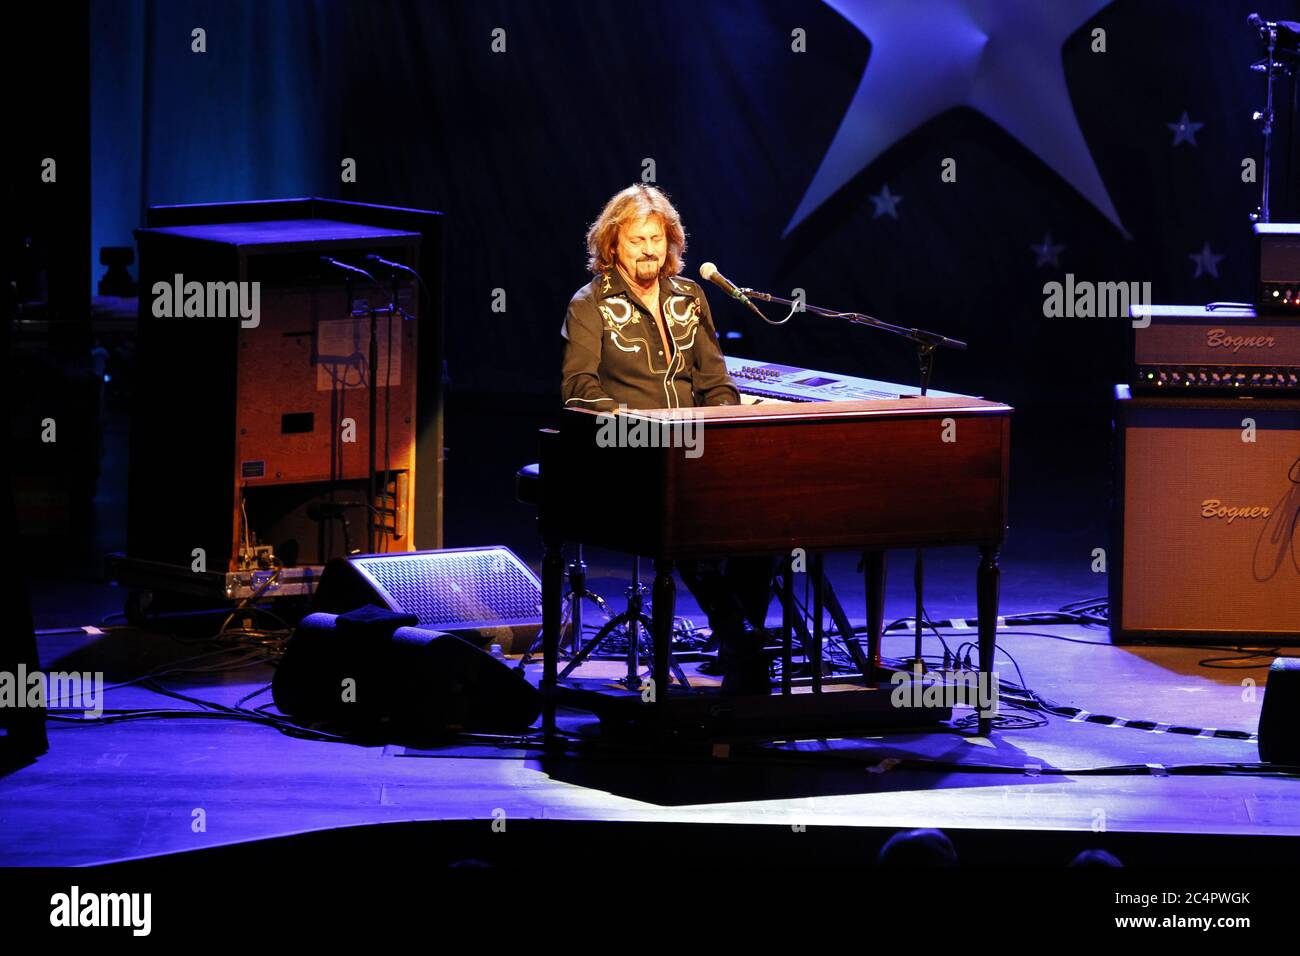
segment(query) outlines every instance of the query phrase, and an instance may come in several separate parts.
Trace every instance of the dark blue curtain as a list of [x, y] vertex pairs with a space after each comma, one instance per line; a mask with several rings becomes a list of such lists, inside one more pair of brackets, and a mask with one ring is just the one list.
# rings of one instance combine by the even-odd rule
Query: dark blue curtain
[[[1151, 281], [1157, 302], [1197, 302], [1250, 297], [1253, 265], [1247, 214], [1258, 202], [1258, 187], [1239, 178], [1242, 158], [1263, 156], [1251, 111], [1263, 103], [1263, 81], [1247, 67], [1263, 54], [1243, 22], [1257, 0], [1116, 0], [1062, 44], [1060, 59], [1081, 130], [1130, 239], [1003, 129], [968, 108], [937, 115], [881, 156], [789, 236], [782, 237], [871, 61], [871, 41], [821, 0], [663, 0], [652, 5], [528, 0], [207, 3], [101, 0], [96, 19], [96, 242], [125, 241], [144, 204], [311, 194], [437, 209], [448, 214], [447, 347], [455, 387], [555, 392], [559, 325], [569, 296], [584, 280], [582, 233], [609, 194], [641, 177], [646, 159], [679, 206], [690, 236], [688, 275], [709, 258], [739, 282], [784, 294], [802, 287], [811, 301], [970, 339], [969, 353], [942, 355], [934, 384], [1019, 401], [1032, 397], [1098, 400], [1124, 373], [1128, 329], [1116, 320], [1043, 318], [1043, 283], [1068, 273], [1098, 281]], [[729, 351], [886, 379], [911, 380], [914, 361], [905, 346], [876, 332], [807, 316], [771, 329], [715, 296], [714, 305]], [[1058, 267], [1039, 267], [1029, 247], [1049, 233], [1066, 246]], [[1185, 112], [1203, 125], [1195, 145], [1173, 146], [1168, 124]], [[870, 197], [885, 185], [904, 198], [898, 219], [874, 217]], [[1189, 256], [1208, 241], [1223, 258], [1215, 275], [1196, 275]], [[943, 30], [936, 8], [916, 3], [916, 30]], [[959, 183], [941, 184], [937, 171], [947, 155], [960, 159]], [[208, 28], [208, 54], [189, 53], [192, 27]], [[1295, 0], [1260, 11], [1275, 18], [1300, 18]], [[341, 158], [356, 159], [358, 182], [339, 183]], [[1089, 51], [1089, 30], [1107, 30], [1107, 53]], [[791, 30], [804, 29], [809, 52], [792, 53]], [[507, 292], [506, 312], [491, 311], [495, 289]], [[491, 49], [497, 28], [505, 31], [506, 52]]]
[[[344, 56], [342, 4], [328, 0], [218, 0], [174, 2], [167, 0], [95, 0], [92, 4], [92, 67], [93, 243], [96, 264], [100, 246], [132, 244], [131, 231], [142, 223], [145, 206], [158, 204], [246, 200], [309, 195], [334, 195], [338, 179], [339, 109], [346, 78], [340, 67]], [[192, 30], [205, 30], [206, 53], [193, 52]]]

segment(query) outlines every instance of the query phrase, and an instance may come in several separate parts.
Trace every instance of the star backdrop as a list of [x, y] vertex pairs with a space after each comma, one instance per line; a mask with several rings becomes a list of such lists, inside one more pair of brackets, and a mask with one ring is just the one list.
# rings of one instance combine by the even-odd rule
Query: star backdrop
[[[583, 234], [606, 198], [653, 166], [655, 181], [674, 197], [689, 233], [687, 275], [709, 258], [737, 283], [853, 311], [970, 340], [969, 352], [940, 354], [934, 385], [1024, 403], [1101, 401], [1124, 374], [1129, 330], [1122, 320], [1043, 318], [1043, 284], [1073, 272], [1077, 280], [1151, 282], [1156, 302], [1197, 303], [1252, 295], [1248, 214], [1259, 201], [1259, 183], [1242, 182], [1242, 160], [1264, 160], [1253, 112], [1264, 104], [1264, 80], [1248, 68], [1263, 52], [1244, 22], [1248, 13], [1300, 19], [1300, 3], [1223, 0], [830, 0], [662, 2], [653, 11], [616, 3], [386, 2], [168, 3], [103, 0], [95, 4], [95, 245], [127, 243], [145, 205], [320, 195], [441, 210], [448, 215], [447, 342], [452, 388], [558, 395], [559, 322], [572, 291], [585, 281]], [[914, 362], [905, 344], [871, 330], [804, 315], [781, 328], [766, 327], [710, 291], [727, 352], [879, 378], [910, 381]], [[1275, 153], [1275, 220], [1295, 191], [1282, 189], [1294, 150], [1283, 127]], [[209, 54], [189, 53], [189, 30], [207, 28]], [[357, 160], [357, 183], [338, 182], [341, 157]], [[495, 289], [506, 290], [506, 313], [491, 311]], [[491, 48], [497, 28], [505, 31], [505, 52]], [[1104, 30], [1105, 52], [1095, 52], [1093, 30]], [[944, 160], [954, 160], [955, 181], [943, 181]]]
[[1074, 114], [1058, 52], [1066, 40], [1110, 4], [1111, 0], [1059, 0], [1047, 4], [1024, 0], [936, 0], [923, 4], [901, 0], [827, 0], [831, 6], [871, 41], [874, 52], [835, 138], [790, 226], [795, 226], [862, 169], [921, 124], [953, 108], [966, 107], [983, 114], [1022, 143], [1117, 225], [1121, 225]]

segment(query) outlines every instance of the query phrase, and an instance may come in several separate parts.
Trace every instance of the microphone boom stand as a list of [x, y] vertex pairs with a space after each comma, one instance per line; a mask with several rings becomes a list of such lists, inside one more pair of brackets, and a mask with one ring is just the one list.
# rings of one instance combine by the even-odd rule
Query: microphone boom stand
[[[388, 306], [376, 309], [366, 300], [365, 309], [356, 309], [353, 291], [353, 275], [361, 275], [382, 292], [384, 288], [372, 274], [354, 266], [336, 260], [329, 256], [319, 256], [320, 262], [345, 273], [345, 286], [348, 303], [347, 314], [350, 320], [368, 315], [369, 345], [367, 360], [368, 408], [369, 427], [368, 444], [367, 516], [367, 553], [376, 553], [377, 543], [381, 536], [386, 546], [388, 534], [379, 527], [376, 520], [377, 450], [377, 367], [378, 363], [377, 318], [380, 313], [391, 317], [400, 308], [394, 295]], [[386, 423], [386, 464], [388, 435]], [[389, 479], [385, 468], [385, 483]], [[391, 334], [388, 344], [391, 350]], [[389, 385], [386, 377], [385, 388]]]
[[[799, 302], [771, 294], [741, 287], [736, 298], [746, 297], [786, 305], [794, 312], [801, 311], [880, 329], [911, 341], [916, 349], [920, 395], [924, 397], [927, 393], [934, 366], [934, 354], [940, 347], [963, 351], [967, 349], [967, 343], [925, 330], [895, 325], [865, 314], [850, 312], [840, 312]], [[922, 658], [924, 573], [924, 549], [917, 546], [914, 561], [915, 627], [914, 658], [907, 663], [919, 674], [925, 670]], [[878, 666], [879, 662], [873, 659], [872, 666]]]

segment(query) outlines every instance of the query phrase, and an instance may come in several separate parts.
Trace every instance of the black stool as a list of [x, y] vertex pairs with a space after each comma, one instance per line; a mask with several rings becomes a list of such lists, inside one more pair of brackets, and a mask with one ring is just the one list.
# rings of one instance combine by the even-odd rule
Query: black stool
[[[620, 682], [630, 690], [639, 690], [641, 685], [639, 671], [641, 653], [649, 660], [653, 659], [653, 625], [648, 613], [647, 588], [640, 580], [640, 557], [634, 556], [632, 560], [632, 581], [626, 591], [628, 606], [622, 614], [614, 615], [602, 597], [587, 587], [587, 568], [580, 543], [574, 557], [565, 568], [569, 586], [564, 600], [559, 646], [564, 653], [564, 629], [567, 621], [570, 631], [569, 662], [558, 677], [564, 679], [585, 660], [590, 658], [603, 641], [618, 627], [625, 627], [628, 640], [627, 674]], [[518, 469], [515, 478], [515, 494], [518, 501], [536, 507], [540, 500], [540, 464], [533, 463]], [[606, 622], [586, 644], [582, 644], [582, 604], [584, 600], [592, 601], [606, 618]], [[685, 675], [670, 652], [669, 661], [673, 673], [681, 686], [690, 687]], [[519, 668], [525, 667], [543, 641], [541, 635], [521, 660]]]

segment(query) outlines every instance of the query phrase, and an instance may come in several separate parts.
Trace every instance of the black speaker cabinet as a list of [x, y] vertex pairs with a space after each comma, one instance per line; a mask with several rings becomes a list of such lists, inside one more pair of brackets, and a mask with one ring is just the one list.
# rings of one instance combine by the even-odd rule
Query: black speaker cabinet
[[1114, 533], [1109, 563], [1111, 632], [1117, 640], [1147, 639], [1176, 641], [1300, 643], [1300, 399], [1171, 397], [1134, 398], [1125, 386], [1117, 386], [1115, 422], [1116, 455]]
[[368, 605], [343, 615], [316, 613], [304, 618], [293, 632], [272, 684], [276, 707], [304, 723], [322, 722], [363, 736], [396, 739], [436, 736], [459, 730], [508, 733], [524, 730], [536, 720], [541, 708], [540, 692], [503, 662], [454, 635], [412, 626], [416, 617]]
[[1258, 728], [1258, 748], [1262, 761], [1300, 767], [1300, 658], [1276, 658], [1270, 668]]

